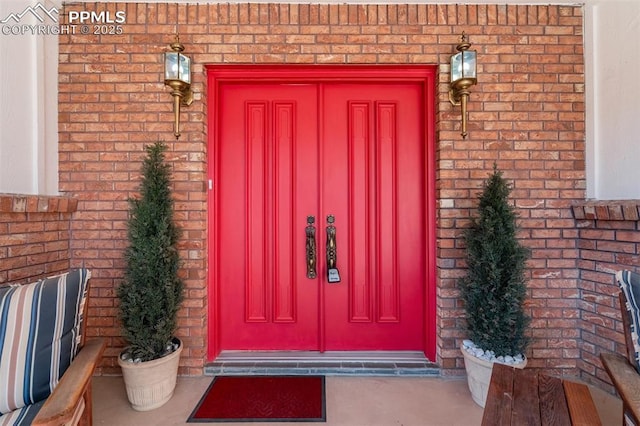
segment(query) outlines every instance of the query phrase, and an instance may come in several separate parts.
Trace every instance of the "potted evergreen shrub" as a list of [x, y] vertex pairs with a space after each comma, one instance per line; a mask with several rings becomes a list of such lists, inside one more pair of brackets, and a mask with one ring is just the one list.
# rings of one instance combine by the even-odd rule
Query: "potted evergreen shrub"
[[133, 408], [139, 411], [151, 410], [162, 405], [172, 397], [175, 386], [182, 343], [174, 336], [177, 326], [177, 314], [183, 299], [183, 283], [178, 274], [180, 262], [177, 244], [180, 232], [173, 219], [173, 202], [170, 186], [170, 167], [165, 161], [166, 144], [158, 142], [146, 147], [146, 156], [143, 163], [139, 198], [129, 198], [128, 240], [129, 245], [125, 252], [126, 266], [122, 283], [118, 286], [119, 312], [123, 336], [128, 345], [117, 360], [122, 369], [128, 397]]
[[464, 302], [469, 340], [465, 340], [462, 347], [469, 386], [474, 401], [484, 408], [493, 362], [500, 362], [523, 368], [527, 364], [524, 354], [528, 341], [525, 331], [530, 321], [524, 310], [526, 294], [526, 279], [524, 274], [529, 252], [516, 237], [517, 228], [515, 209], [509, 201], [511, 187], [494, 164], [493, 172], [483, 184], [483, 190], [479, 196], [478, 217], [472, 219], [470, 227], [464, 233], [466, 248], [467, 273], [460, 281], [462, 296]]

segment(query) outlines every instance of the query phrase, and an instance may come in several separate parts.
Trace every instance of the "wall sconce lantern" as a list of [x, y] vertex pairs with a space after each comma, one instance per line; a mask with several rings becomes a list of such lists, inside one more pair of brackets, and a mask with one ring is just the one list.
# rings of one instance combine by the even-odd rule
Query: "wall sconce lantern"
[[177, 33], [175, 40], [170, 46], [172, 51], [164, 53], [165, 75], [164, 83], [172, 89], [171, 93], [174, 101], [174, 134], [177, 140], [180, 136], [180, 109], [181, 105], [188, 106], [193, 102], [193, 95], [191, 89], [191, 59], [182, 53], [185, 47], [180, 43]]
[[470, 93], [469, 88], [477, 83], [476, 75], [477, 53], [475, 50], [468, 50], [471, 45], [468, 41], [464, 31], [461, 37], [461, 43], [457, 45], [456, 49], [459, 53], [452, 55], [450, 62], [450, 84], [449, 97], [450, 101], [454, 106], [461, 105], [462, 123], [462, 129], [461, 134], [464, 140], [467, 135], [467, 103]]

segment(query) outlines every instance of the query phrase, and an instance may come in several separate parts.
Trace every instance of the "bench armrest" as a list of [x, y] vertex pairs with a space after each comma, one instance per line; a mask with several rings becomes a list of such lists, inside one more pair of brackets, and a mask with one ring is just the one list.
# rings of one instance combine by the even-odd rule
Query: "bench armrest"
[[105, 339], [92, 339], [85, 344], [64, 374], [60, 381], [38, 413], [32, 424], [37, 425], [57, 426], [70, 424], [76, 414], [78, 405], [83, 398], [85, 405], [84, 410], [90, 417], [91, 413], [90, 388], [92, 375], [101, 358], [106, 346]]
[[626, 414], [631, 414], [636, 422], [640, 421], [640, 375], [636, 369], [630, 364], [626, 358], [618, 354], [600, 354], [601, 360], [623, 402]]

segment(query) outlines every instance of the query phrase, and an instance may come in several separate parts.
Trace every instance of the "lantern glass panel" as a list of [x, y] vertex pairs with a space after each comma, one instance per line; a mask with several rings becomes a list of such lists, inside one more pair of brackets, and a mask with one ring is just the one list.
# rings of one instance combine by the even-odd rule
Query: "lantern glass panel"
[[476, 78], [476, 51], [466, 50], [468, 51], [463, 51], [451, 56], [451, 82], [454, 82], [464, 78]]
[[165, 80], [179, 80], [189, 84], [191, 83], [190, 76], [191, 78], [190, 67], [190, 59], [188, 56], [175, 52], [165, 52]]
[[450, 68], [451, 78], [451, 82], [457, 81], [463, 77], [462, 72], [462, 52], [456, 54], [451, 56], [451, 64]]
[[179, 79], [187, 84], [191, 83], [190, 60], [191, 59], [187, 56], [179, 53], [179, 65], [178, 69], [179, 75]]
[[462, 68], [463, 78], [476, 78], [476, 51], [468, 50], [460, 53], [464, 54], [463, 55], [462, 64]]
[[165, 80], [176, 80], [178, 77], [178, 52], [165, 52]]

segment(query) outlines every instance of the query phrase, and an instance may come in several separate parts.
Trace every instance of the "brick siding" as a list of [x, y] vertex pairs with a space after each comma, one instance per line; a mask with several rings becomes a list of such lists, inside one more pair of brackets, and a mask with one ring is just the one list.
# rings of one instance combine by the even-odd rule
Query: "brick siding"
[[[583, 365], [580, 360], [581, 292], [577, 267], [577, 233], [570, 206], [585, 197], [583, 12], [580, 6], [518, 5], [405, 5], [193, 4], [71, 3], [64, 10], [127, 12], [122, 35], [100, 34], [64, 34], [60, 36], [59, 90], [60, 187], [80, 201], [72, 224], [71, 261], [91, 268], [97, 289], [91, 305], [89, 334], [110, 338], [102, 372], [119, 373], [115, 358], [122, 345], [115, 317], [114, 289], [122, 275], [128, 197], [136, 193], [143, 145], [165, 139], [174, 173], [177, 216], [185, 231], [181, 246], [188, 297], [180, 316], [179, 335], [187, 345], [181, 361], [181, 374], [201, 374], [206, 359], [207, 337], [206, 157], [208, 136], [205, 64], [438, 64], [440, 71], [436, 102], [437, 272], [437, 360], [446, 375], [462, 374], [463, 363], [458, 347], [465, 336], [463, 312], [456, 283], [465, 270], [460, 235], [474, 209], [481, 182], [490, 172], [494, 161], [513, 183], [513, 197], [519, 213], [522, 239], [532, 249], [528, 309], [532, 316], [530, 365], [575, 375]], [[180, 38], [194, 63], [195, 102], [182, 114], [182, 138], [177, 143], [172, 136], [171, 97], [163, 84], [162, 55], [175, 34], [178, 16]], [[469, 137], [463, 141], [460, 135], [460, 110], [448, 102], [448, 63], [463, 30], [479, 53], [478, 84], [473, 88], [469, 106]]]
[[69, 236], [72, 213], [76, 210], [77, 200], [66, 197], [0, 194], [0, 285], [8, 283], [25, 283], [66, 271], [70, 266]]
[[582, 338], [580, 342], [581, 356], [579, 367], [586, 380], [613, 391], [609, 377], [599, 361], [599, 353], [604, 352], [617, 352], [626, 356], [625, 344], [618, 298], [619, 288], [615, 281], [615, 273], [623, 268], [640, 272], [640, 203], [635, 200], [612, 202], [592, 202], [579, 203], [573, 208], [578, 234], [579, 261], [580, 279], [578, 283], [582, 296], [580, 301]]

